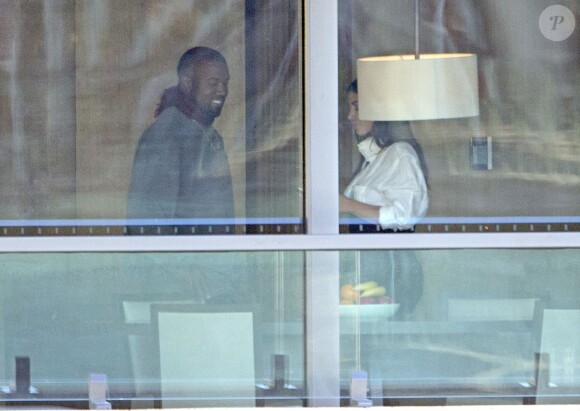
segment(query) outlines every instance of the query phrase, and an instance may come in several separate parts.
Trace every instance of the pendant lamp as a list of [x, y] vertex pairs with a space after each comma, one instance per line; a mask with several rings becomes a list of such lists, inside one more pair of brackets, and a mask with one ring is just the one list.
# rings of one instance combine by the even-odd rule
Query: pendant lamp
[[473, 54], [458, 53], [432, 54], [419, 54], [419, 0], [415, 0], [415, 54], [367, 57], [358, 59], [357, 66], [359, 109], [359, 116], [362, 120], [383, 121], [406, 121], [471, 117], [479, 115], [479, 104], [477, 70], [477, 56]]

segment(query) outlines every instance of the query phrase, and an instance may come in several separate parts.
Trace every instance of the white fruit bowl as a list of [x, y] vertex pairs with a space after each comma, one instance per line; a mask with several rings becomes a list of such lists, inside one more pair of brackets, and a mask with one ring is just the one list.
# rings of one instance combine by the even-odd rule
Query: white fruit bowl
[[378, 304], [346, 305], [340, 305], [339, 307], [340, 319], [357, 319], [357, 315], [360, 320], [366, 321], [373, 320], [385, 320], [391, 318], [396, 313], [399, 308], [400, 304], [389, 303], [391, 304]]

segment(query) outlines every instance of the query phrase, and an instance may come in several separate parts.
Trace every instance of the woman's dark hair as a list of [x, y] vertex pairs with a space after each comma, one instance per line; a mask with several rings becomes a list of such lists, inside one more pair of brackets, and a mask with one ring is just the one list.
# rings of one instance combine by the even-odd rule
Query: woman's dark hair
[[[417, 154], [426, 183], [429, 184], [428, 171], [422, 147], [421, 146], [415, 137], [408, 121], [374, 121], [371, 133], [376, 144], [381, 148], [385, 148], [396, 142], [406, 142], [414, 149]], [[358, 83], [356, 79], [347, 87], [347, 92], [358, 94]]]

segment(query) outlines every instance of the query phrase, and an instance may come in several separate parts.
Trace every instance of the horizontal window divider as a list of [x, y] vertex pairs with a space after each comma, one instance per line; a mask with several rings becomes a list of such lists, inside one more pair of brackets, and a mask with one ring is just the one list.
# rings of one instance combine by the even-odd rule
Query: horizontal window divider
[[530, 248], [580, 248], [580, 232], [538, 232], [536, 233], [415, 233], [304, 235], [300, 234], [280, 235], [244, 235], [154, 236], [122, 236], [10, 237], [0, 238], [0, 253], [71, 252], [194, 252], [257, 251], [324, 251], [347, 250], [398, 249], [478, 249], [509, 248], [513, 249]]

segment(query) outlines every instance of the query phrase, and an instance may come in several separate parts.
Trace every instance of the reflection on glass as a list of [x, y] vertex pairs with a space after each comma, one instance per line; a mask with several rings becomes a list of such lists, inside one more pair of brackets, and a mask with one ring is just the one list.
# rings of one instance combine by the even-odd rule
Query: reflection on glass
[[[368, 371], [369, 395], [375, 404], [394, 405], [443, 404], [508, 404], [538, 402], [578, 403], [580, 389], [577, 333], [580, 309], [578, 250], [424, 250], [410, 254], [406, 251], [377, 251], [372, 265], [366, 265], [363, 251], [341, 252], [341, 299], [340, 313], [341, 343], [341, 389], [347, 394], [352, 370]], [[367, 291], [378, 290], [388, 299], [370, 299], [364, 296]], [[544, 359], [540, 367], [536, 359], [540, 353]], [[354, 292], [351, 302], [343, 300]]]
[[[224, 377], [224, 369], [192, 372], [187, 364], [207, 364], [219, 349], [234, 346], [235, 372], [240, 378], [227, 384], [247, 390], [250, 382], [257, 390], [243, 400], [264, 406], [284, 398], [287, 405], [301, 405], [305, 394], [305, 314], [305, 252], [156, 253], [0, 254], [0, 297], [4, 311], [0, 326], [2, 401], [47, 401], [57, 396], [66, 402], [87, 397], [87, 376], [92, 373], [107, 375], [110, 401], [135, 400], [134, 406], [151, 407], [153, 401], [161, 401], [165, 406], [202, 404], [200, 392], [212, 393], [203, 399], [220, 406], [234, 398], [228, 392], [212, 390]], [[368, 372], [369, 395], [375, 404], [431, 404], [545, 402], [557, 400], [572, 403], [580, 398], [580, 351], [577, 326], [580, 310], [579, 250], [465, 250], [369, 251], [366, 257], [361, 250], [340, 251], [340, 283], [333, 285], [343, 300], [334, 319], [339, 324], [340, 387], [342, 398], [347, 398], [352, 371]], [[30, 358], [31, 384], [38, 392], [25, 398], [14, 391], [16, 357]], [[195, 358], [179, 359], [195, 344], [207, 351], [203, 361]], [[314, 307], [320, 314], [329, 307]], [[244, 343], [235, 344], [238, 333]], [[196, 333], [205, 326], [212, 331]], [[253, 368], [246, 362], [253, 355]]]
[[[422, 146], [429, 173], [429, 209], [416, 227], [417, 232], [465, 231], [469, 232], [558, 231], [577, 231], [580, 227], [580, 170], [578, 133], [579, 121], [577, 106], [578, 76], [577, 32], [556, 42], [554, 32], [547, 36], [541, 33], [542, 18], [549, 14], [548, 5], [540, 0], [527, 1], [519, 0], [499, 5], [496, 0], [485, 0], [474, 2], [420, 2], [421, 29], [420, 48], [423, 52], [469, 52], [477, 54], [480, 97], [480, 116], [476, 118], [411, 122], [412, 132]], [[414, 49], [414, 2], [395, 2], [350, 0], [339, 2], [339, 81], [340, 105], [348, 98], [344, 84], [357, 77], [356, 60], [363, 57], [399, 53]], [[346, 110], [341, 107], [340, 173], [342, 190], [347, 186], [357, 168], [360, 157], [354, 144], [348, 137], [350, 133]], [[576, 2], [567, 0], [559, 3], [564, 9], [576, 10]], [[553, 26], [554, 31], [569, 30], [569, 25]]]
[[[299, 2], [272, 0], [257, 3], [240, 0], [209, 0], [177, 2], [142, 1], [98, 2], [83, 0], [31, 3], [24, 0], [1, 4], [0, 77], [0, 115], [3, 135], [0, 162], [0, 202], [0, 235], [125, 235], [127, 200], [134, 157], [140, 136], [155, 119], [154, 114], [164, 91], [177, 84], [176, 65], [185, 51], [201, 44], [220, 51], [227, 61], [230, 77], [227, 100], [223, 104], [223, 113], [212, 126], [224, 139], [218, 150], [227, 154], [232, 181], [230, 200], [211, 195], [228, 191], [209, 183], [205, 195], [195, 192], [196, 202], [206, 201], [214, 205], [203, 211], [182, 210], [176, 214], [158, 211], [129, 217], [150, 220], [133, 233], [162, 234], [197, 234], [223, 232], [301, 232], [303, 212], [299, 190], [302, 186], [302, 120], [299, 49]], [[163, 218], [210, 218], [201, 225], [214, 224], [214, 228], [176, 227]], [[169, 174], [178, 154], [173, 150], [160, 160], [166, 167], [160, 170]], [[155, 191], [176, 189], [169, 181], [157, 181]], [[221, 220], [215, 220], [216, 210], [226, 203], [229, 209], [216, 216], [227, 217], [227, 229]], [[185, 168], [194, 166], [190, 159], [182, 158]], [[136, 170], [142, 179], [148, 177], [140, 170]]]
[[[134, 400], [134, 407], [151, 408], [160, 399], [165, 406], [179, 404], [170, 400], [173, 396], [189, 406], [208, 405], [226, 405], [236, 394], [235, 387], [251, 387], [251, 394], [242, 400], [253, 404], [281, 396], [300, 404], [304, 391], [304, 310], [303, 253], [222, 253], [101, 254], [0, 254], [1, 298], [4, 313], [0, 326], [1, 369], [0, 384], [5, 392], [0, 395], [0, 401], [32, 401], [49, 404], [55, 396], [71, 403], [87, 396], [89, 373], [106, 374], [109, 401]], [[38, 392], [31, 396], [9, 391], [14, 389], [15, 357], [30, 357], [31, 384]], [[275, 372], [281, 367], [273, 367], [273, 356], [285, 357], [285, 391], [275, 391], [274, 386]], [[219, 358], [240, 360], [229, 370], [218, 369]], [[191, 349], [197, 343], [207, 355], [202, 358], [191, 358]], [[186, 365], [194, 363], [207, 367], [193, 371]], [[240, 377], [239, 383], [230, 380], [235, 374]], [[254, 360], [247, 362], [249, 349]], [[212, 330], [200, 334], [202, 327]]]

